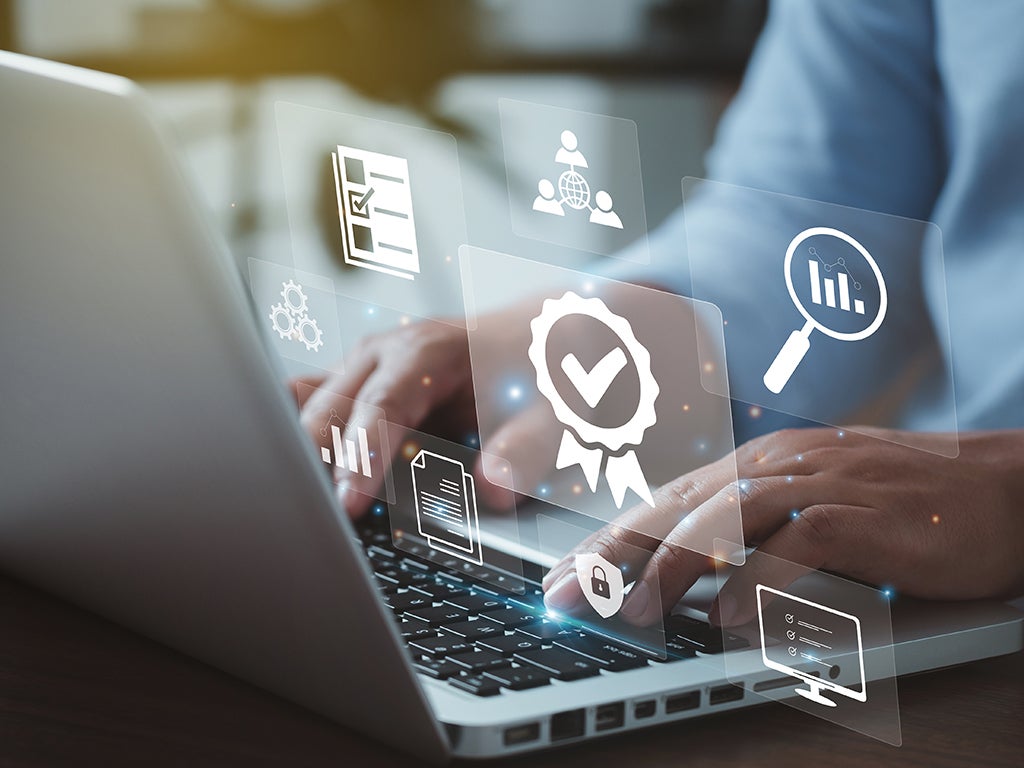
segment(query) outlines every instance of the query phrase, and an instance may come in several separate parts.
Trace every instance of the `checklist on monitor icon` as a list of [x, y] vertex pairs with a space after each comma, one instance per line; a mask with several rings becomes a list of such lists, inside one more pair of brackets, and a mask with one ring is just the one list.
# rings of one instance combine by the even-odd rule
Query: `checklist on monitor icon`
[[420, 272], [408, 163], [405, 158], [338, 145], [332, 159], [345, 263], [411, 280]]

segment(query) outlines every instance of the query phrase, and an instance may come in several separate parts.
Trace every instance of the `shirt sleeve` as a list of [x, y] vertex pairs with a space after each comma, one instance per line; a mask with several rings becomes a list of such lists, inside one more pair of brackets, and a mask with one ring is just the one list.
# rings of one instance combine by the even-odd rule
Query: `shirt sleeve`
[[[934, 63], [931, 7], [925, 0], [816, 0], [779, 0], [774, 3], [738, 95], [723, 118], [707, 163], [710, 180], [922, 220], [929, 218], [945, 174], [938, 79]], [[701, 288], [695, 297], [718, 304], [727, 314], [756, 313], [756, 317], [737, 318], [756, 323], [781, 344], [793, 329], [792, 306], [769, 311], [757, 300], [760, 281], [779, 279], [781, 259], [752, 266], [743, 255], [757, 252], [759, 232], [765, 226], [777, 228], [784, 213], [766, 206], [737, 212], [713, 189], [687, 201], [685, 215], [680, 208], [650, 237], [651, 263], [644, 274], [631, 276], [691, 296], [690, 275]], [[798, 392], [807, 406], [803, 415], [841, 419], [884, 388], [906, 361], [907, 350], [927, 345], [932, 335], [920, 278], [920, 249], [910, 248], [888, 267], [885, 276], [890, 295], [899, 297], [901, 311], [887, 316], [887, 342], [851, 351], [852, 344], [819, 345], [816, 369], [833, 373]], [[829, 355], [856, 357], [856, 376], [848, 376], [848, 365], [830, 365]], [[743, 339], [728, 338], [729, 356], [746, 355]], [[612, 268], [624, 277], [630, 269], [624, 264]], [[687, 253], [687, 242], [702, 244]]]

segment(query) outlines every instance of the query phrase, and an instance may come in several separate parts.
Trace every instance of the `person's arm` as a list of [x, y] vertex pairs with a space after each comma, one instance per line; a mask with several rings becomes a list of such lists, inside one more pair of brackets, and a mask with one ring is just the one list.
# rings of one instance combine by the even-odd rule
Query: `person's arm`
[[[779, 0], [775, 2], [741, 88], [722, 121], [708, 158], [707, 177], [715, 181], [927, 221], [946, 172], [940, 116], [940, 92], [933, 60], [933, 33], [929, 2]], [[794, 310], [786, 298], [782, 307], [766, 309], [762, 286], [780, 284], [783, 253], [765, 253], [765, 235], [786, 230], [786, 211], [769, 199], [761, 207], [737, 210], [732, 195], [712, 189], [687, 202], [685, 223], [682, 209], [651, 235], [652, 267], [638, 274], [641, 280], [720, 305], [734, 328], [760, 328], [757, 339], [729, 336], [730, 370], [760, 377], [751, 360], [763, 358], [762, 340], [772, 337], [780, 346], [793, 329]], [[886, 318], [886, 333], [866, 344], [815, 344], [813, 362], [817, 376], [792, 380], [785, 394], [804, 404], [802, 412], [837, 423], [890, 384], [910, 356], [933, 344], [930, 318], [921, 292], [918, 244], [893, 242], [885, 274], [891, 296], [898, 297], [899, 309]], [[625, 277], [634, 265], [621, 265], [617, 273]], [[807, 225], [793, 225], [793, 236]]]

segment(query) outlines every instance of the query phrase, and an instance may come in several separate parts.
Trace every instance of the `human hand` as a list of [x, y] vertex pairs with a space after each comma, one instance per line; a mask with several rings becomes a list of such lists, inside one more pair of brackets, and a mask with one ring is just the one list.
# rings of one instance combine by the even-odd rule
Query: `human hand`
[[[334, 410], [346, 426], [346, 435], [351, 439], [359, 427], [365, 429], [370, 453], [383, 455], [376, 421], [381, 410], [390, 424], [458, 439], [477, 431], [473, 377], [466, 329], [447, 322], [423, 321], [362, 339], [346, 357], [346, 370], [330, 376], [303, 377], [290, 383], [299, 405], [303, 427], [318, 445], [321, 427]], [[522, 455], [514, 461], [518, 479], [541, 478], [554, 459], [530, 448], [537, 435], [545, 430], [551, 417], [539, 405], [523, 412], [496, 431], [482, 450], [481, 460], [474, 469], [478, 497], [485, 505], [502, 510], [513, 505], [513, 493], [486, 480], [498, 473], [487, 465], [491, 455], [508, 456], [505, 446], [523, 446]], [[512, 346], [525, 350], [529, 342], [529, 306], [511, 308], [478, 319], [479, 346], [486, 354], [505, 355]], [[369, 477], [334, 469], [340, 499], [353, 519], [365, 514], [380, 488], [382, 477]], [[304, 401], [302, 384], [316, 390]], [[499, 369], [478, 360], [478, 370]], [[398, 451], [399, 441], [391, 440], [393, 450]], [[542, 438], [543, 445], [554, 441]]]
[[[544, 581], [546, 603], [555, 610], [572, 613], [583, 605], [583, 595], [573, 571], [576, 552], [599, 552], [611, 561], [644, 569], [619, 613], [626, 621], [645, 626], [661, 619], [661, 606], [668, 612], [703, 573], [713, 568], [713, 560], [686, 547], [723, 514], [735, 514], [735, 498], [740, 497], [745, 543], [773, 556], [814, 569], [824, 569], [876, 585], [887, 584], [906, 595], [934, 599], [964, 599], [1018, 595], [1024, 588], [1024, 430], [961, 434], [959, 458], [952, 459], [901, 445], [897, 431], [864, 429], [865, 434], [826, 428], [780, 431], [753, 440], [735, 451], [738, 482], [732, 482], [732, 456], [677, 479], [655, 492], [655, 507], [637, 507], [583, 542], [550, 571]], [[754, 584], [763, 574], [746, 566], [732, 576], [714, 602], [710, 614], [711, 621], [727, 626], [741, 625], [755, 617]], [[634, 561], [637, 546], [653, 553], [646, 563]], [[653, 585], [658, 585], [660, 601], [651, 599]], [[948, 444], [949, 435], [936, 435], [934, 440]]]

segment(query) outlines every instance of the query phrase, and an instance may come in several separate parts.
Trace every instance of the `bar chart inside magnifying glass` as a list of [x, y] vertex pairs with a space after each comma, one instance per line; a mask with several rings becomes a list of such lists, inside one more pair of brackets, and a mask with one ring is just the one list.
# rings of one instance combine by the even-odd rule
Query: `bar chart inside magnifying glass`
[[[810, 348], [810, 334], [815, 330], [840, 341], [858, 341], [868, 338], [878, 330], [885, 318], [888, 302], [885, 281], [876, 261], [863, 245], [846, 233], [832, 227], [813, 227], [796, 234], [787, 248], [783, 269], [790, 297], [805, 321], [802, 327], [792, 332], [763, 377], [764, 386], [775, 395], [781, 393]], [[850, 248], [872, 273], [878, 294], [868, 298], [855, 295], [871, 282], [850, 267]], [[836, 244], [840, 255], [831, 255], [825, 252], [829, 241]], [[799, 290], [794, 280], [794, 271], [802, 273]]]

